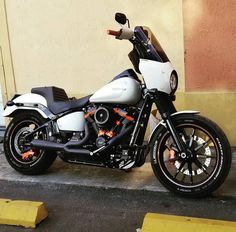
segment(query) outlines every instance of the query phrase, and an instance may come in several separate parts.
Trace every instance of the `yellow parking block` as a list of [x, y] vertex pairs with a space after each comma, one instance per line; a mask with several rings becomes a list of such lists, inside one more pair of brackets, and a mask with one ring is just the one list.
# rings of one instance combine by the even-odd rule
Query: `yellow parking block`
[[220, 232], [224, 231], [231, 232], [236, 232], [236, 222], [228, 221], [214, 220], [197, 218], [167, 215], [150, 213], [147, 213], [145, 216], [141, 232], [173, 232], [171, 231], [178, 232]]
[[37, 224], [41, 222], [43, 220], [48, 216], [44, 203], [42, 202], [26, 201], [20, 200], [0, 199], [0, 224], [14, 225], [19, 226], [30, 227], [35, 228]]

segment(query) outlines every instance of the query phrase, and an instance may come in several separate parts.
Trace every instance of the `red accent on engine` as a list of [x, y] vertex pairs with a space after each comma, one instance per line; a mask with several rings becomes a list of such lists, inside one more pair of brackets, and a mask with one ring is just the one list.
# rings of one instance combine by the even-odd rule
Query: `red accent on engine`
[[98, 137], [106, 134], [106, 131], [102, 129], [100, 129], [98, 133]]
[[85, 114], [84, 118], [86, 119], [87, 118], [91, 115], [93, 115], [96, 111], [96, 109], [94, 109]]
[[115, 122], [117, 126], [120, 126], [122, 123], [120, 121], [116, 120], [116, 122]]
[[107, 131], [106, 134], [106, 135], [111, 138], [116, 134], [112, 131]]
[[123, 117], [128, 120], [131, 121], [135, 120], [134, 119], [134, 118], [128, 115], [123, 112], [118, 108], [113, 108], [114, 112], [118, 114], [122, 117]]

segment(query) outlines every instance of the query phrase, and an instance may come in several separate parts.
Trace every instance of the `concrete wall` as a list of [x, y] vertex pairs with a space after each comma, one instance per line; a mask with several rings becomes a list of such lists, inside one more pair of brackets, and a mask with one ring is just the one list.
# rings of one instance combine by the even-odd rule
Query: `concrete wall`
[[[183, 59], [182, 0], [148, 0], [127, 1], [121, 0], [114, 1], [106, 0], [96, 1], [90, 0], [86, 1], [78, 0], [43, 0], [39, 1], [35, 0], [6, 0], [6, 7], [14, 71], [15, 75], [16, 89], [18, 93], [28, 92], [33, 86], [48, 85], [55, 85], [63, 87], [72, 95], [80, 96], [91, 93], [109, 81], [113, 77], [131, 65], [127, 55], [132, 48], [130, 42], [117, 40], [105, 34], [107, 29], [118, 29], [119, 25], [115, 22], [114, 17], [115, 12], [122, 12], [126, 13], [130, 20], [131, 26], [140, 25], [146, 25], [150, 26], [158, 37], [160, 41], [179, 73], [180, 77], [183, 77], [184, 71]], [[180, 87], [184, 88], [184, 78], [181, 78]]]

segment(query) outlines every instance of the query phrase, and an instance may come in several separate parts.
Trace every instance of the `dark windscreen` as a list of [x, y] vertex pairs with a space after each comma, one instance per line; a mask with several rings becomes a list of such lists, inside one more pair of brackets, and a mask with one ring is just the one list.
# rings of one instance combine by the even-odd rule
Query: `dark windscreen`
[[139, 42], [135, 44], [133, 50], [129, 53], [129, 57], [134, 67], [136, 72], [140, 73], [139, 67], [139, 63], [140, 59], [145, 59], [152, 60], [160, 62], [168, 62], [169, 60], [167, 56], [155, 36], [150, 29], [150, 28], [143, 26], [136, 26], [134, 32], [135, 32], [135, 36]]
[[149, 45], [152, 52], [156, 52], [160, 58], [161, 58], [162, 62], [168, 62], [169, 60], [167, 56], [161, 46], [159, 42], [155, 36], [152, 32], [150, 28], [145, 26], [143, 26], [139, 28], [144, 32], [144, 33], [146, 36], [148, 40], [148, 45]]

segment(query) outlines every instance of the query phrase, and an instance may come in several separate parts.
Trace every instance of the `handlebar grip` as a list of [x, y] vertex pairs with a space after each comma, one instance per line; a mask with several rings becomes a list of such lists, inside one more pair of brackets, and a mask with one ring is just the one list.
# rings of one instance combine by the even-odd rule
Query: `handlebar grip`
[[120, 35], [120, 31], [108, 30], [107, 29], [107, 34], [110, 35], [115, 36], [119, 36]]

